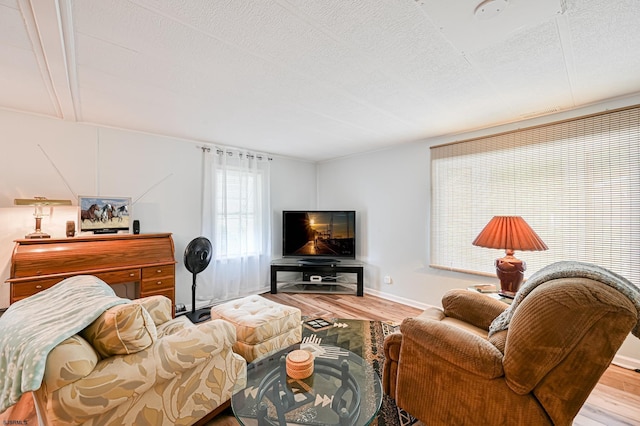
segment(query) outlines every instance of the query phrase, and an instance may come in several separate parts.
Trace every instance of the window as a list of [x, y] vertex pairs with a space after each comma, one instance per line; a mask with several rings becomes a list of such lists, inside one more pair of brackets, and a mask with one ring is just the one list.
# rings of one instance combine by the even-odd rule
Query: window
[[624, 276], [635, 284], [640, 286], [640, 270], [635, 266], [640, 254], [640, 107], [636, 106], [577, 119], [434, 147], [431, 152], [432, 190], [431, 209], [431, 266], [439, 268], [494, 275], [493, 259], [503, 256], [503, 251], [477, 247], [470, 244], [494, 215], [521, 215], [549, 247], [549, 251], [516, 253], [516, 257], [528, 262], [526, 277], [549, 263], [561, 260], [576, 260], [598, 264]]
[[224, 232], [217, 232], [216, 236], [219, 258], [236, 258], [244, 256], [255, 256], [261, 254], [263, 231], [259, 213], [262, 211], [262, 201], [260, 188], [262, 188], [262, 173], [248, 174], [242, 170], [229, 167], [225, 170], [217, 170], [216, 189], [216, 205], [222, 207], [216, 211], [217, 229]]
[[271, 257], [271, 211], [269, 202], [270, 180], [270, 159], [260, 154], [256, 154], [230, 149], [211, 149], [203, 148], [203, 162], [202, 235], [210, 239], [213, 246], [212, 265], [199, 275], [199, 297], [208, 303], [227, 300], [262, 291], [269, 286], [269, 272]]

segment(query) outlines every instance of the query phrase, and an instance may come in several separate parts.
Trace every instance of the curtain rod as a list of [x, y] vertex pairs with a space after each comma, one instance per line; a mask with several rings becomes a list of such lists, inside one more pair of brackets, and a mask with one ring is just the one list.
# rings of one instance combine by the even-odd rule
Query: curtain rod
[[[249, 159], [255, 158], [259, 160], [265, 159], [271, 162], [274, 158], [260, 154], [242, 153], [240, 149], [223, 149], [215, 147], [215, 150], [216, 154], [221, 154], [225, 153], [230, 156], [233, 156], [235, 151], [240, 158], [244, 156]], [[213, 148], [205, 146], [198, 146], [203, 152], [211, 152]]]

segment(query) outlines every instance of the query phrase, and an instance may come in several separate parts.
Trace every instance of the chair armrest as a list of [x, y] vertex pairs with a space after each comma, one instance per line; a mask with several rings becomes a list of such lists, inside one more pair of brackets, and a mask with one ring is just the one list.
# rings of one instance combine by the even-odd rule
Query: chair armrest
[[446, 316], [458, 319], [471, 324], [484, 330], [488, 330], [492, 321], [506, 309], [510, 306], [509, 305], [480, 293], [461, 289], [449, 290], [443, 297], [442, 300], [443, 309]]
[[503, 355], [493, 344], [478, 336], [465, 330], [438, 321], [413, 318], [406, 318], [401, 325], [402, 341], [400, 356], [400, 369], [406, 363], [425, 366], [429, 364], [429, 359], [435, 357], [480, 377], [490, 379], [504, 376], [503, 363]]
[[230, 351], [236, 339], [235, 328], [228, 322], [221, 320], [215, 320], [190, 327], [186, 327], [174, 334], [163, 337], [146, 349], [130, 355], [110, 357], [100, 361], [94, 370], [87, 376], [55, 391], [51, 396], [54, 406], [64, 407], [64, 411], [58, 414], [75, 420], [80, 419], [84, 421], [93, 416], [109, 411], [135, 396], [143, 393], [153, 386], [164, 382], [217, 356], [226, 348]]
[[192, 368], [207, 359], [220, 353], [225, 347], [231, 348], [236, 341], [236, 331], [233, 325], [225, 320], [218, 319], [198, 324], [193, 327], [186, 327], [173, 334], [162, 337], [154, 347], [154, 356], [159, 361], [157, 374], [165, 380], [169, 380], [182, 372]]
[[398, 331], [388, 335], [385, 339], [383, 347], [384, 349], [384, 361], [382, 378], [383, 388], [383, 392], [395, 399], [398, 364], [402, 340], [402, 334]]
[[153, 320], [155, 325], [158, 326], [172, 319], [172, 307], [171, 300], [165, 296], [160, 295], [156, 295], [132, 300], [132, 303], [141, 304], [150, 315]]
[[400, 331], [395, 332], [390, 334], [385, 338], [384, 343], [384, 348], [385, 360], [388, 359], [398, 362], [400, 353], [400, 348], [402, 341], [402, 335]]

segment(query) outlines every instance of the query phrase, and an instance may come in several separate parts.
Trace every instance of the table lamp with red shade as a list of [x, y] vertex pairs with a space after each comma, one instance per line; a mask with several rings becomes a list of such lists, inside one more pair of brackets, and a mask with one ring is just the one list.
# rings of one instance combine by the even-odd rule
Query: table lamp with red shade
[[521, 216], [494, 216], [474, 240], [473, 245], [487, 248], [504, 249], [506, 253], [504, 257], [496, 259], [495, 263], [497, 276], [500, 280], [501, 296], [513, 298], [518, 290], [524, 278], [524, 273], [527, 263], [514, 257], [514, 250], [531, 251], [539, 251], [548, 250], [547, 246]]

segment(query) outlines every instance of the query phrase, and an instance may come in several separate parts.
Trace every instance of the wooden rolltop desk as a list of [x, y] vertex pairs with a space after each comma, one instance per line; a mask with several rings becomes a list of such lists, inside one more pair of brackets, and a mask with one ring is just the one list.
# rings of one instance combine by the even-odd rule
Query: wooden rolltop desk
[[136, 298], [154, 295], [163, 295], [170, 298], [175, 308], [175, 271], [174, 244], [170, 233], [156, 234], [123, 234], [95, 235], [56, 239], [17, 239], [11, 260], [10, 285], [10, 304], [53, 286], [67, 277], [78, 275], [94, 275], [111, 285], [118, 284], [135, 283]]

